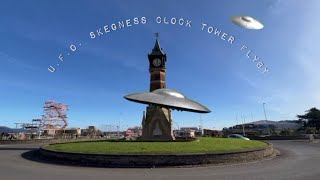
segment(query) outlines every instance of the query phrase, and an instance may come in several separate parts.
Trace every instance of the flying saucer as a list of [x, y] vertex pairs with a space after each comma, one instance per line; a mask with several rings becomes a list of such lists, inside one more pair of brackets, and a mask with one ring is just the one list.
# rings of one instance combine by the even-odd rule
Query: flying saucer
[[249, 16], [235, 16], [231, 18], [231, 21], [235, 24], [241, 27], [243, 27], [249, 29], [253, 29], [258, 30], [263, 28], [264, 26], [261, 22], [254, 18]]
[[144, 104], [150, 104], [158, 106], [167, 107], [171, 109], [177, 110], [194, 112], [201, 113], [207, 113], [211, 112], [209, 109], [202, 105], [192, 100], [186, 98], [184, 95], [177, 91], [169, 89], [158, 89], [151, 92], [137, 93], [131, 94], [124, 97], [126, 99], [130, 101], [131, 101]]

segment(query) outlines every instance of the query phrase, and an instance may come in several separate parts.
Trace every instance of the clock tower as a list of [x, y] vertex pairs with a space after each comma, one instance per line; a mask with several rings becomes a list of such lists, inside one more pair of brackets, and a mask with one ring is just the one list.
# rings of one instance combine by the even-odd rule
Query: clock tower
[[156, 40], [155, 45], [150, 54], [148, 54], [149, 63], [150, 81], [150, 92], [157, 89], [166, 88], [166, 81], [165, 77], [166, 73], [166, 54], [165, 54], [160, 46], [158, 38], [158, 33], [156, 33]]
[[[149, 105], [146, 110], [146, 114], [147, 115], [143, 114], [142, 127], [142, 133], [141, 140], [152, 141], [158, 140], [161, 141], [170, 141], [175, 140], [173, 133], [173, 129], [171, 115], [171, 111], [169, 108], [161, 107], [153, 105]], [[159, 89], [166, 88], [166, 77], [165, 79], [166, 71], [166, 59], [167, 59], [166, 55], [160, 46], [158, 38], [158, 33], [156, 33], [156, 41], [151, 53], [148, 56], [149, 63], [150, 81], [150, 92], [155, 91], [153, 90]]]

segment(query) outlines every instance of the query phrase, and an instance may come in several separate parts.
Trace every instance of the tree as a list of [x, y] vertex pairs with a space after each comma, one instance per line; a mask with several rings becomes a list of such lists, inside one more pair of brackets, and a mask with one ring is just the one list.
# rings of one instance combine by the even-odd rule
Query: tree
[[316, 108], [312, 108], [308, 110], [307, 109], [306, 114], [302, 115], [298, 115], [296, 116], [300, 119], [298, 120], [303, 123], [303, 125], [305, 128], [310, 127], [315, 127], [317, 131], [318, 130], [320, 129], [320, 110], [319, 110]]

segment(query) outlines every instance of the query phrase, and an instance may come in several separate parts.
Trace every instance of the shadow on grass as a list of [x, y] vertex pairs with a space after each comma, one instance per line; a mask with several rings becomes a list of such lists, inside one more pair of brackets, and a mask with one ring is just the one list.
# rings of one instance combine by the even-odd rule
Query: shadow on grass
[[[49, 159], [44, 157], [39, 153], [39, 149], [35, 149], [21, 154], [21, 157], [27, 160], [40, 163], [52, 165], [70, 166], [79, 167], [100, 167], [98, 166], [97, 166], [81, 164], [78, 162], [74, 162], [69, 160], [65, 160]], [[100, 168], [102, 168], [101, 166]]]
[[21, 154], [21, 157], [27, 160], [40, 163], [51, 165], [67, 166], [71, 167], [75, 167], [98, 168], [117, 168], [126, 169], [130, 168], [130, 169], [134, 168], [138, 169], [145, 168], [155, 168], [155, 166], [148, 166], [150, 165], [142, 166], [136, 166], [138, 167], [130, 166], [115, 165], [107, 164], [101, 164], [93, 162], [78, 161], [66, 160], [67, 159], [62, 160], [50, 158], [47, 158], [43, 156], [39, 153], [39, 149], [35, 149], [37, 150], [32, 150]]
[[46, 160], [40, 155], [39, 150], [40, 149], [33, 149], [35, 150], [28, 151], [22, 154], [21, 153], [21, 157], [27, 160], [43, 163], [50, 164], [58, 164], [51, 161]]
[[7, 150], [25, 150], [23, 151], [28, 150], [35, 150], [39, 148], [20, 148], [16, 147], [18, 148], [6, 147], [2, 147], [1, 146], [0, 151]]

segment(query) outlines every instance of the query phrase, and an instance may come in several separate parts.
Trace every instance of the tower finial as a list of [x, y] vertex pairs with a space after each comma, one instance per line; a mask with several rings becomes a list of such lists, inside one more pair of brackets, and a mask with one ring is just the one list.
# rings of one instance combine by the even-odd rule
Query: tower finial
[[158, 36], [159, 38], [159, 32], [156, 32], [155, 35], [156, 38], [154, 48], [153, 47], [151, 54], [149, 55], [165, 55], [165, 54], [160, 46]]

